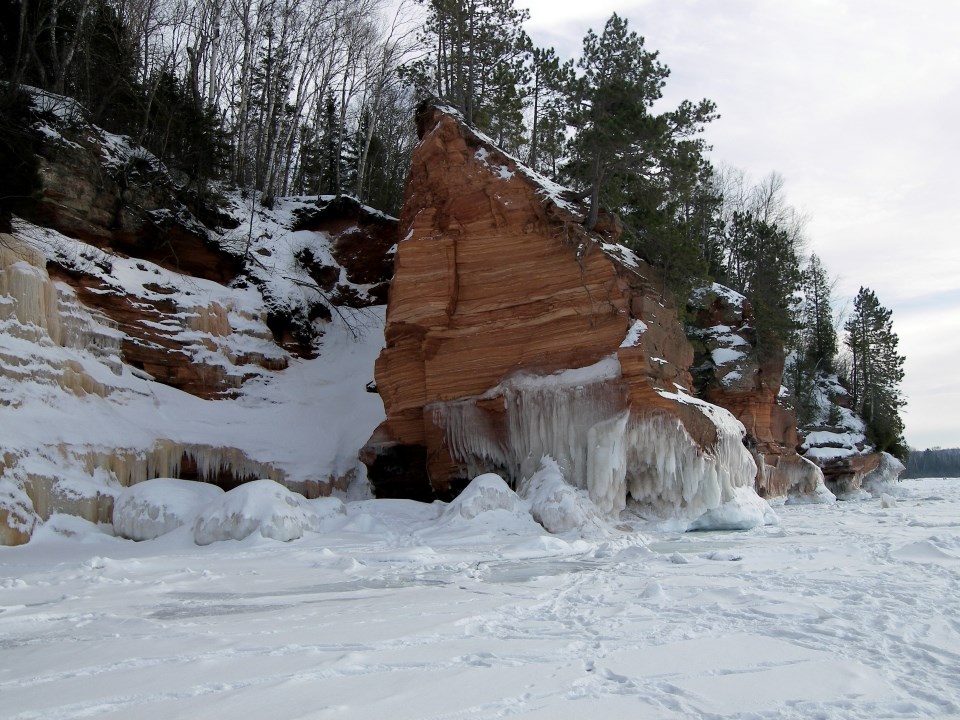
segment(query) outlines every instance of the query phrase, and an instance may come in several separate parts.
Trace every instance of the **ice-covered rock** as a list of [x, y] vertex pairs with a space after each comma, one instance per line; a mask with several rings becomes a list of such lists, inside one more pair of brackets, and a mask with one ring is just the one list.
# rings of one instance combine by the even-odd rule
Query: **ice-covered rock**
[[426, 101], [417, 113], [421, 141], [414, 152], [400, 227], [405, 238], [399, 243], [387, 314], [386, 345], [376, 364], [376, 383], [387, 415], [360, 454], [378, 496], [449, 498], [464, 481], [486, 472], [497, 472], [514, 485], [536, 473], [542, 456], [555, 458], [570, 486], [586, 492], [602, 514], [615, 519], [632, 494], [668, 513], [690, 511], [689, 520], [728, 498], [727, 488], [753, 483], [758, 468], [742, 444], [744, 429], [729, 413], [694, 402], [689, 370], [694, 353], [657, 271], [618, 243], [617, 223], [601, 223], [596, 232], [585, 231], [576, 197], [524, 168], [446, 107]]
[[881, 508], [887, 509], [888, 508], [893, 508], [897, 507], [897, 503], [896, 499], [892, 496], [886, 493], [881, 493], [880, 498], [881, 504]]
[[881, 452], [879, 462], [876, 468], [864, 476], [862, 485], [863, 489], [875, 497], [884, 495], [895, 496], [898, 492], [897, 484], [901, 475], [906, 469], [903, 463], [888, 453]]
[[468, 519], [472, 519], [485, 512], [496, 510], [516, 511], [520, 502], [520, 498], [499, 475], [492, 473], [485, 473], [474, 478], [467, 486], [450, 504], [445, 511], [448, 516], [458, 516]]
[[826, 487], [822, 471], [816, 464], [801, 456], [794, 456], [789, 463], [782, 462], [781, 476], [785, 478], [788, 490], [788, 495], [784, 502], [791, 504], [827, 504], [836, 502], [836, 496]]
[[39, 520], [32, 503], [21, 482], [9, 476], [0, 476], [0, 546], [24, 544], [29, 540]]
[[[687, 331], [697, 350], [691, 370], [698, 396], [730, 411], [745, 427], [748, 441], [757, 461], [756, 488], [773, 502], [786, 500], [788, 496], [814, 491], [817, 483], [801, 481], [815, 479], [809, 468], [798, 462], [795, 412], [783, 403], [781, 395], [785, 356], [779, 349], [758, 344], [753, 307], [745, 297], [718, 283], [694, 291], [688, 307], [691, 313]], [[806, 485], [810, 490], [802, 491], [797, 485]]]
[[206, 505], [214, 501], [225, 493], [217, 486], [201, 482], [167, 478], [155, 478], [123, 489], [115, 499], [113, 511], [114, 532], [121, 537], [138, 541], [154, 539], [179, 527], [193, 522]]
[[263, 537], [287, 542], [301, 537], [308, 531], [319, 532], [334, 519], [346, 514], [342, 502], [335, 498], [309, 500], [288, 490], [273, 480], [261, 479], [241, 485], [226, 493], [218, 500], [208, 504], [195, 520], [193, 530], [194, 540], [199, 546], [230, 539], [241, 540], [258, 531]]
[[734, 489], [734, 497], [715, 508], [706, 512], [690, 524], [689, 530], [705, 531], [710, 530], [746, 530], [766, 525], [779, 525], [779, 518], [767, 502], [758, 496], [752, 488], [746, 487], [740, 487]]
[[578, 529], [601, 526], [601, 515], [586, 491], [577, 488], [565, 481], [562, 471], [555, 460], [546, 455], [541, 461], [539, 469], [521, 485], [521, 495], [531, 503], [530, 511], [533, 518], [551, 533], [563, 533]]

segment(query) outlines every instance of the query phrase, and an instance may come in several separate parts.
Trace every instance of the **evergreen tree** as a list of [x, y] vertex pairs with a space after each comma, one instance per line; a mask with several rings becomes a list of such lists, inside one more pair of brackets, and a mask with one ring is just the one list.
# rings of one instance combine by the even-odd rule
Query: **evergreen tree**
[[529, 17], [529, 11], [517, 9], [512, 0], [418, 0], [427, 6], [427, 19], [419, 40], [426, 51], [424, 57], [402, 67], [401, 73], [416, 86], [421, 94], [432, 94], [450, 102], [461, 109], [468, 124], [490, 133], [510, 151], [516, 151], [522, 136], [523, 99], [519, 89], [528, 82], [528, 64], [531, 44], [522, 26]]
[[833, 311], [831, 301], [831, 286], [824, 268], [818, 256], [814, 253], [810, 258], [803, 274], [802, 286], [803, 298], [803, 345], [801, 349], [806, 358], [815, 369], [826, 372], [832, 372], [837, 351], [837, 335], [833, 320]]
[[873, 291], [862, 286], [854, 301], [853, 313], [844, 325], [847, 336], [845, 342], [851, 353], [851, 381], [853, 408], [866, 421], [869, 438], [879, 451], [887, 451], [899, 457], [906, 457], [907, 449], [902, 435], [903, 424], [898, 411], [906, 404], [898, 387], [904, 376], [903, 366], [905, 358], [898, 353], [898, 337], [892, 327], [892, 312], [881, 305]]
[[531, 82], [527, 97], [531, 112], [531, 121], [529, 147], [527, 163], [531, 168], [555, 178], [557, 174], [558, 162], [564, 154], [566, 143], [567, 89], [573, 81], [573, 60], [561, 63], [553, 48], [545, 49], [533, 48], [530, 74]]
[[589, 230], [596, 225], [604, 187], [618, 170], [629, 170], [631, 175], [648, 173], [656, 163], [656, 145], [662, 142], [667, 130], [665, 119], [650, 112], [653, 103], [660, 98], [669, 70], [658, 61], [658, 53], [646, 50], [644, 39], [628, 29], [628, 22], [613, 13], [600, 36], [590, 29], [584, 39], [582, 54], [577, 64], [582, 74], [571, 84], [571, 123], [578, 130], [573, 142], [573, 173], [585, 181], [590, 199], [590, 210], [585, 225]]
[[760, 352], [779, 352], [787, 343], [796, 328], [796, 295], [801, 283], [801, 273], [796, 241], [788, 230], [749, 213], [735, 212], [728, 230], [728, 243], [737, 248], [737, 264], [730, 272], [735, 288], [750, 297]]

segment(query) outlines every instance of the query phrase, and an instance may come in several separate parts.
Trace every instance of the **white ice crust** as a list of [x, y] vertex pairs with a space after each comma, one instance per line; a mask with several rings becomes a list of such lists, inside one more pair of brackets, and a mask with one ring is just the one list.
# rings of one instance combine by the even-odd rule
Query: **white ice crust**
[[332, 521], [345, 514], [344, 504], [337, 498], [324, 498], [312, 501], [288, 490], [273, 480], [262, 479], [243, 484], [223, 495], [220, 499], [209, 504], [198, 514], [193, 527], [194, 541], [199, 545], [207, 545], [215, 542], [229, 540], [241, 540], [257, 532], [263, 537], [286, 542], [302, 537], [308, 531], [319, 532]]
[[765, 525], [779, 525], [779, 519], [768, 503], [757, 495], [750, 487], [739, 487], [734, 489], [732, 498], [724, 502], [716, 508], [709, 510], [692, 522], [688, 529], [701, 531], [710, 530], [746, 530]]
[[485, 473], [474, 478], [446, 509], [446, 515], [455, 515], [468, 519], [473, 519], [482, 513], [497, 510], [516, 511], [520, 502], [520, 498], [499, 475], [492, 473]]
[[223, 490], [215, 485], [193, 481], [169, 478], [156, 478], [123, 489], [116, 498], [113, 511], [114, 532], [120, 537], [140, 541], [153, 539], [170, 532], [181, 526], [192, 523], [203, 508], [224, 494]]

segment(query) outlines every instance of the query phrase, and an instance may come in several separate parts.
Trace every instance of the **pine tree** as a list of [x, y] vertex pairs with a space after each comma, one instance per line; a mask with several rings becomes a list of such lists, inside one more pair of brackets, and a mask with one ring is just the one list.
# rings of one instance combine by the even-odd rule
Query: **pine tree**
[[533, 48], [530, 74], [531, 82], [527, 99], [530, 105], [531, 117], [530, 137], [527, 164], [534, 169], [555, 178], [557, 171], [557, 161], [562, 157], [566, 143], [566, 125], [565, 118], [568, 113], [566, 90], [573, 80], [573, 60], [561, 63], [553, 48], [545, 49]]
[[831, 285], [818, 255], [812, 254], [802, 274], [800, 290], [802, 299], [798, 316], [799, 326], [789, 345], [790, 355], [785, 372], [784, 382], [791, 394], [793, 406], [796, 411], [799, 425], [803, 426], [827, 420], [821, 416], [817, 388], [818, 378], [833, 372], [836, 364], [837, 342], [836, 329], [834, 325], [831, 297]]
[[898, 337], [892, 327], [892, 311], [883, 307], [872, 290], [862, 286], [854, 301], [853, 313], [844, 325], [847, 336], [845, 342], [851, 353], [851, 385], [854, 410], [862, 416], [867, 424], [868, 436], [878, 450], [890, 452], [899, 457], [906, 457], [907, 448], [902, 436], [903, 424], [898, 411], [906, 404], [898, 387], [904, 376], [904, 357], [898, 353]]
[[837, 350], [837, 336], [833, 321], [833, 311], [831, 301], [831, 287], [825, 270], [818, 256], [813, 253], [803, 274], [802, 290], [804, 298], [803, 321], [805, 340], [802, 350], [809, 362], [815, 369], [829, 373], [833, 368]]
[[492, 134], [510, 150], [516, 151], [522, 135], [523, 98], [519, 91], [528, 81], [528, 64], [531, 44], [522, 26], [529, 17], [529, 11], [517, 9], [513, 0], [419, 0], [427, 9], [427, 19], [419, 39], [426, 52], [423, 58], [402, 66], [401, 72], [423, 95], [431, 94], [448, 101], [462, 110], [467, 123]]
[[735, 288], [748, 296], [751, 301], [760, 352], [779, 352], [788, 342], [797, 325], [796, 310], [796, 294], [800, 287], [801, 275], [796, 239], [786, 228], [764, 220], [749, 212], [735, 212], [728, 230], [728, 244], [736, 248], [735, 263], [729, 270]]
[[585, 224], [588, 229], [596, 225], [603, 189], [618, 169], [629, 168], [631, 174], [645, 174], [655, 163], [655, 145], [661, 141], [667, 131], [665, 118], [651, 114], [652, 104], [662, 97], [662, 89], [670, 70], [658, 61], [658, 53], [646, 50], [644, 38], [629, 30], [627, 21], [614, 13], [607, 22], [602, 34], [598, 35], [591, 29], [584, 38], [582, 54], [577, 66], [583, 74], [571, 85], [572, 112], [569, 122], [579, 129], [573, 142], [574, 156], [573, 173], [585, 179], [590, 199], [590, 210]]

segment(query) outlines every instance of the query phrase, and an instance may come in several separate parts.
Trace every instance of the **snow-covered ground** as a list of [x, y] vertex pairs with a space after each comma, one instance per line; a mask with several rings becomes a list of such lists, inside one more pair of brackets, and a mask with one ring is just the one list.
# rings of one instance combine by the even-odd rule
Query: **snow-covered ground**
[[781, 507], [781, 525], [744, 532], [675, 534], [619, 532], [594, 540], [568, 540], [549, 535], [522, 510], [490, 510], [469, 518], [452, 505], [377, 500], [352, 503], [323, 530], [285, 544], [259, 536], [197, 547], [186, 526], [157, 539], [135, 544], [76, 518], [55, 515], [25, 546], [0, 548], [0, 716], [13, 719], [94, 717], [179, 718], [235, 717], [465, 720], [483, 718], [907, 718], [960, 716], [960, 480], [918, 480], [897, 484], [895, 499]]

